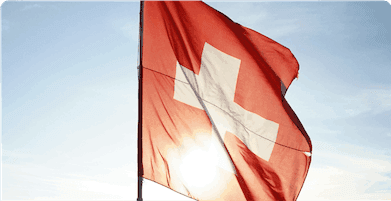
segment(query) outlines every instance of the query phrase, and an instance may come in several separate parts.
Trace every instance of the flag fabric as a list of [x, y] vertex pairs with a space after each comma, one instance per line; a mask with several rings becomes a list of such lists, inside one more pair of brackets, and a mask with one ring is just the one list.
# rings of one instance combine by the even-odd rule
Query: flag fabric
[[306, 177], [311, 159], [312, 146], [309, 137], [295, 114], [285, 99], [284, 94], [298, 74], [299, 65], [290, 50], [267, 37], [232, 21], [226, 16], [202, 2], [158, 1], [145, 1], [143, 10], [142, 79], [142, 157], [143, 177], [197, 200], [296, 200]]

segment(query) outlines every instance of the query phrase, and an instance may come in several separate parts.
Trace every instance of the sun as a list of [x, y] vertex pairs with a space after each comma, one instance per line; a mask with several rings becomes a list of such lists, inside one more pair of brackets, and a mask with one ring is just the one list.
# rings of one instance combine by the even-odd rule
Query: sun
[[[171, 157], [170, 159], [170, 175], [172, 175], [173, 184], [181, 183], [182, 187], [176, 186], [178, 189], [182, 189], [182, 193], [196, 199], [204, 199], [202, 200], [217, 199], [222, 194], [227, 187], [227, 185], [234, 176], [234, 172], [230, 163], [230, 161], [223, 145], [215, 138], [210, 135], [204, 135], [200, 134], [194, 138], [188, 138], [184, 139], [181, 146], [175, 150], [171, 150], [171, 152], [176, 151], [175, 158]], [[176, 178], [179, 182], [174, 181]]]

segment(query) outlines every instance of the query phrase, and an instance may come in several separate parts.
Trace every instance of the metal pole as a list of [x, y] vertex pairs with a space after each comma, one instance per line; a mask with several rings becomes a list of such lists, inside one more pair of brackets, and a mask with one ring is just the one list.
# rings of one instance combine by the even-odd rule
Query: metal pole
[[143, 16], [144, 2], [140, 0], [140, 14], [139, 35], [139, 64], [138, 68], [139, 76], [139, 82], [138, 103], [138, 154], [138, 194], [137, 201], [142, 201], [142, 184], [143, 180], [142, 176], [143, 176], [142, 154], [142, 93], [143, 71], [142, 59], [143, 47]]

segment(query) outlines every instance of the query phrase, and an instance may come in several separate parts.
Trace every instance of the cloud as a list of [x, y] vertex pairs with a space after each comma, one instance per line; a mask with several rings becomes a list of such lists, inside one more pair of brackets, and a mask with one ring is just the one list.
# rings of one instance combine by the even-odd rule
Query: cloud
[[138, 34], [139, 30], [138, 32], [139, 27], [135, 25], [137, 24], [135, 23], [128, 23], [124, 25], [120, 28], [120, 29], [124, 35], [125, 36], [133, 40], [134, 41], [138, 41]]
[[368, 113], [374, 115], [391, 110], [391, 88], [367, 88], [365, 89], [359, 89], [355, 94], [351, 96], [343, 97], [343, 99], [346, 104], [344, 110], [347, 116], [356, 116], [363, 113]]
[[333, 145], [321, 142], [313, 141], [314, 145], [318, 150], [313, 151], [313, 158], [312, 167], [310, 167], [308, 175], [298, 200], [360, 200], [365, 199], [370, 200], [391, 199], [391, 157], [384, 155], [381, 151], [349, 144]]
[[256, 13], [249, 15], [243, 15], [239, 16], [236, 18], [237, 22], [244, 26], [251, 27], [255, 26], [255, 25], [261, 21], [266, 20], [268, 15], [267, 14], [266, 12], [258, 12], [260, 13]]
[[[349, 118], [364, 114], [369, 115], [377, 115], [386, 112], [391, 111], [391, 87], [386, 86], [373, 88], [367, 87], [368, 88], [358, 87], [351, 87], [345, 92], [340, 94], [332, 92], [326, 91], [325, 90], [320, 92], [315, 90], [293, 85], [287, 94], [288, 100], [294, 108], [300, 118], [301, 117], [311, 115], [311, 119], [315, 118], [324, 119], [334, 119]], [[307, 78], [303, 78], [303, 83], [297, 83], [300, 84], [305, 84]], [[301, 100], [306, 100], [306, 102], [312, 104], [303, 104]], [[304, 115], [300, 115], [301, 112]]]
[[77, 199], [87, 199], [91, 200], [94, 199], [117, 200], [121, 200], [125, 199], [130, 200], [136, 197], [136, 190], [137, 188], [135, 184], [131, 184], [128, 186], [118, 185], [102, 182], [92, 180], [78, 179], [73, 179], [55, 178], [57, 179], [47, 180], [49, 182], [55, 187], [58, 195], [49, 197], [43, 196], [35, 197], [34, 200], [61, 200], [68, 199], [66, 200]]
[[38, 4], [27, 4], [29, 5], [25, 5], [21, 10], [21, 11], [25, 11], [38, 8], [40, 8], [44, 7]]
[[[310, 168], [308, 175], [301, 194], [298, 200], [357, 200], [368, 199], [375, 200], [391, 198], [391, 190], [386, 190], [387, 188], [377, 189], [382, 182], [387, 184], [386, 187], [391, 188], [391, 179], [378, 173], [369, 171], [365, 172], [357, 173], [345, 170], [337, 167], [328, 166], [321, 168]], [[369, 191], [372, 187], [373, 190]]]
[[130, 39], [135, 42], [138, 42], [139, 32], [139, 26], [138, 19], [133, 19], [133, 18], [129, 20], [130, 19], [120, 18], [114, 18], [109, 22], [114, 30], [120, 33], [125, 36], [125, 37]]
[[[291, 41], [291, 35], [295, 33], [298, 33], [302, 31], [304, 26], [300, 19], [282, 19], [278, 20], [273, 20], [273, 25], [269, 25], [269, 29], [259, 30], [263, 34], [269, 37], [278, 42], [280, 39], [284, 39], [286, 41]], [[263, 23], [263, 24], [268, 23], [267, 19], [265, 19]], [[298, 45], [296, 48], [299, 47]]]
[[137, 173], [136, 169], [136, 165], [127, 165], [111, 169], [105, 168], [101, 168], [98, 174], [91, 176], [76, 174], [65, 173], [56, 169], [49, 168], [45, 166], [26, 163], [22, 165], [18, 164], [3, 164], [3, 185], [4, 191], [3, 199], [7, 200], [16, 199], [53, 200], [77, 200], [82, 199], [91, 200], [95, 199], [116, 200], [131, 200], [136, 197], [137, 189], [136, 177]]

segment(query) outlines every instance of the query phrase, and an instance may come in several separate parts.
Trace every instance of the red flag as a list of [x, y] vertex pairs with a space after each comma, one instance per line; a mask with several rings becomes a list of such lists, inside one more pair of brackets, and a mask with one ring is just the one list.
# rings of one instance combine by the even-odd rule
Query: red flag
[[224, 15], [202, 2], [157, 2], [145, 1], [144, 6], [143, 26], [142, 67], [143, 76], [142, 87], [142, 164], [144, 172], [143, 177], [168, 187], [180, 193], [199, 200], [293, 200], [297, 198], [306, 176], [311, 159], [311, 142], [303, 127], [285, 99], [283, 95], [298, 73], [298, 64], [290, 50], [270, 39], [252, 30], [237, 24]]

